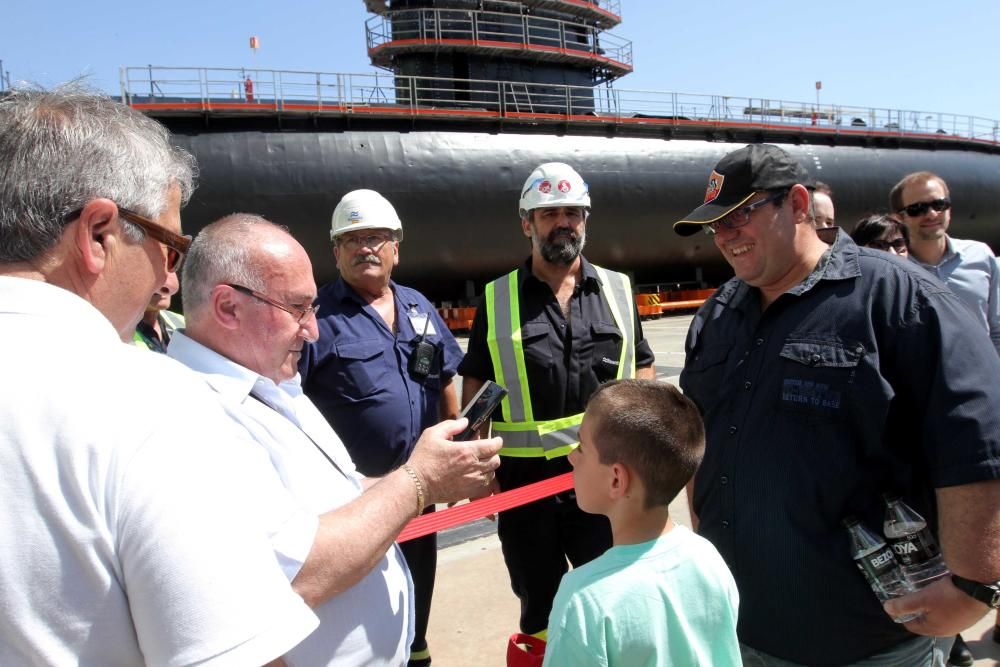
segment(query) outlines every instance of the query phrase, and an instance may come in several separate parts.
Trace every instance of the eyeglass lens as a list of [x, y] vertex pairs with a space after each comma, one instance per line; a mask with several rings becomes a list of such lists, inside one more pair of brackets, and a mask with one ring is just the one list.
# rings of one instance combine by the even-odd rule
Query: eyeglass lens
[[356, 236], [348, 237], [343, 240], [343, 245], [350, 249], [356, 249], [360, 247], [375, 248], [380, 246], [391, 239], [391, 236], [383, 234], [371, 234], [373, 235]]

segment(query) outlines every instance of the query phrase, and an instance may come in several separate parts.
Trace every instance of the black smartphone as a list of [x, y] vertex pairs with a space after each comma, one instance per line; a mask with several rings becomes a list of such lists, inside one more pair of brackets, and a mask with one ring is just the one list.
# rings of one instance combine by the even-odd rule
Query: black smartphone
[[504, 387], [492, 381], [487, 381], [462, 410], [459, 417], [468, 417], [469, 425], [453, 438], [456, 441], [469, 439], [485, 422], [499, 405], [508, 392]]

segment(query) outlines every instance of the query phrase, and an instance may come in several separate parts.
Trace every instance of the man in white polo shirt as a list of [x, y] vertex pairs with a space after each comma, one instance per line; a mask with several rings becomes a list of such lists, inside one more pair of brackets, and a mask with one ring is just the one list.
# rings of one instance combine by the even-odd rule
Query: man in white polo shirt
[[180, 207], [192, 191], [193, 159], [170, 145], [164, 127], [117, 103], [76, 89], [52, 92], [14, 91], [0, 101], [0, 364], [6, 381], [0, 384], [0, 563], [0, 665], [260, 665], [277, 659], [314, 629], [317, 619], [289, 587], [257, 516], [251, 488], [269, 484], [266, 458], [224, 416], [214, 398], [194, 376], [174, 362], [121, 343], [131, 334], [151, 295], [178, 266], [190, 240], [180, 235]]

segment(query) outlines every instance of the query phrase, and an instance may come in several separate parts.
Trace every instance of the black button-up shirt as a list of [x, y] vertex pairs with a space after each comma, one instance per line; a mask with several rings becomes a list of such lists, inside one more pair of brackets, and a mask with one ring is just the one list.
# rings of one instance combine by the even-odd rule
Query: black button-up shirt
[[880, 534], [884, 513], [881, 492], [897, 491], [936, 527], [935, 488], [1000, 478], [1000, 363], [986, 334], [950, 290], [914, 265], [878, 251], [857, 248], [843, 232], [808, 279], [762, 311], [758, 290], [735, 278], [724, 284], [698, 312], [689, 331], [681, 386], [699, 407], [706, 421], [707, 448], [695, 482], [694, 509], [700, 519], [699, 532], [715, 544], [733, 572], [741, 594], [740, 640], [771, 655], [804, 664], [829, 665], [853, 662], [913, 636], [889, 618], [852, 561], [848, 536], [839, 521], [852, 513]]
[[[565, 317], [551, 288], [532, 274], [530, 257], [520, 269], [518, 286], [522, 339], [533, 414], [536, 420], [550, 420], [583, 412], [590, 396], [602, 382], [616, 378], [623, 337], [601, 292], [601, 283], [595, 268], [585, 258], [581, 258], [582, 278], [571, 297], [569, 318]], [[466, 355], [459, 367], [459, 374], [485, 380], [495, 380], [494, 371], [488, 347], [486, 309], [480, 298], [470, 335]], [[504, 489], [539, 480], [570, 469], [565, 457], [559, 457], [548, 462], [543, 458], [517, 459], [535, 472], [523, 480], [509, 480]], [[636, 368], [653, 365], [654, 357], [648, 342], [644, 339], [637, 308], [633, 305]], [[514, 466], [515, 459], [507, 457], [503, 461], [508, 471]], [[492, 418], [502, 420], [499, 409]]]

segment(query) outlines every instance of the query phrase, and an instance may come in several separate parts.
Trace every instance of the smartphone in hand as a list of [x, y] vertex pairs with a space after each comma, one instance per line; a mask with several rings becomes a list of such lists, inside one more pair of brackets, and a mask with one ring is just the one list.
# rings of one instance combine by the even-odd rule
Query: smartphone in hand
[[504, 387], [492, 381], [487, 381], [462, 410], [459, 417], [466, 417], [470, 420], [468, 426], [461, 432], [454, 436], [453, 440], [468, 440], [485, 422], [499, 405], [508, 392]]

